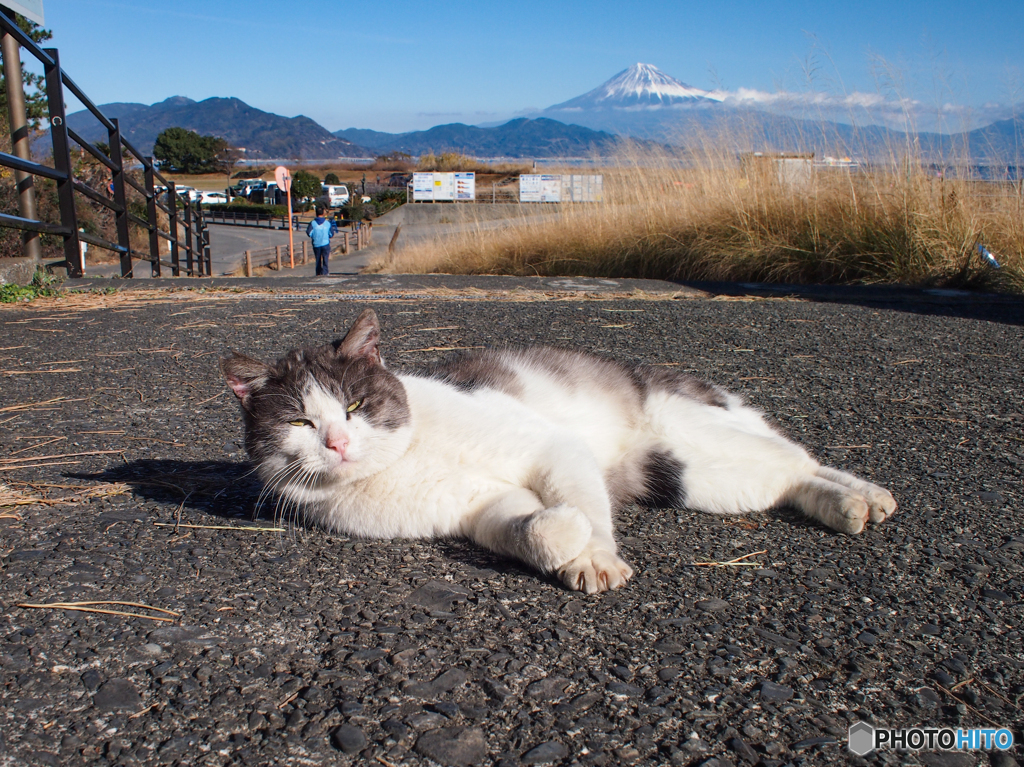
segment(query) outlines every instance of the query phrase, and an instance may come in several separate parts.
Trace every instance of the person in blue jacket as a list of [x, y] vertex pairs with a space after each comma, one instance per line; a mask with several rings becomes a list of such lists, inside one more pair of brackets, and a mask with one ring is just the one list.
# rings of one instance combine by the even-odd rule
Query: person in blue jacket
[[325, 206], [317, 204], [315, 208], [316, 218], [307, 225], [306, 235], [311, 238], [316, 264], [316, 276], [329, 276], [329, 269], [330, 241], [337, 232], [337, 224], [334, 218], [329, 219], [325, 218]]

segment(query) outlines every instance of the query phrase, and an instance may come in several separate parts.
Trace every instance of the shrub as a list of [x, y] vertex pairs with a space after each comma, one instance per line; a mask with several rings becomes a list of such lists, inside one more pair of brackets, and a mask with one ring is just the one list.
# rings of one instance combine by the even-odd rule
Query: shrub
[[155, 140], [153, 153], [163, 169], [189, 174], [213, 172], [228, 169], [233, 162], [228, 142], [222, 138], [209, 135], [204, 136], [181, 127], [171, 127], [162, 131]]
[[13, 284], [0, 285], [0, 303], [29, 302], [40, 296], [54, 296], [60, 293], [60, 279], [41, 271], [37, 271], [31, 283], [24, 286]]
[[294, 199], [300, 201], [307, 197], [315, 198], [321, 195], [322, 186], [319, 177], [308, 171], [304, 170], [297, 170], [292, 177], [291, 194]]
[[331, 172], [326, 175], [323, 182], [326, 185], [338, 185], [342, 183], [339, 178], [335, 173]]

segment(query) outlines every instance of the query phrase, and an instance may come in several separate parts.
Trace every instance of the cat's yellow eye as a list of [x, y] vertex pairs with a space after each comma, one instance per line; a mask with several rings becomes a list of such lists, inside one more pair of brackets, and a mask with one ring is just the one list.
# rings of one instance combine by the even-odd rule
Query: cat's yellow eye
[[287, 422], [291, 425], [299, 427], [309, 427], [313, 428], [314, 424], [310, 421], [306, 419], [298, 419]]
[[346, 413], [351, 413], [355, 411], [360, 408], [364, 401], [360, 399], [353, 402], [348, 405], [346, 409]]

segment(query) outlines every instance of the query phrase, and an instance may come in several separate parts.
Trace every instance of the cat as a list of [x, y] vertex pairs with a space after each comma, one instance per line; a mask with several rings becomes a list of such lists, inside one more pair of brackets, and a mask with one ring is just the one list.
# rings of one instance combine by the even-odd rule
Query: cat
[[233, 352], [220, 363], [228, 384], [240, 402], [247, 450], [266, 486], [316, 524], [354, 536], [382, 538], [466, 537], [498, 554], [517, 559], [544, 573], [556, 575], [568, 588], [593, 593], [622, 587], [635, 571], [618, 555], [613, 526], [613, 511], [629, 503], [729, 514], [759, 511], [787, 503], [836, 531], [854, 535], [894, 514], [896, 503], [888, 491], [850, 474], [823, 466], [768, 424], [762, 414], [723, 388], [662, 367], [634, 367], [585, 353], [545, 347], [479, 351], [419, 373], [395, 374], [386, 368], [380, 353], [380, 326], [374, 311], [363, 310], [342, 340], [319, 347], [293, 350], [272, 365]]

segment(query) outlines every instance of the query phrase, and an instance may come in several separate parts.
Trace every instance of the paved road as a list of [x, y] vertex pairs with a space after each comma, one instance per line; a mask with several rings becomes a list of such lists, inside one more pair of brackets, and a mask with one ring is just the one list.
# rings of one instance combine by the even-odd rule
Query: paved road
[[[263, 227], [250, 227], [216, 224], [211, 224], [209, 228], [212, 268], [214, 275], [221, 276], [234, 272], [244, 266], [244, 254], [246, 250], [260, 250], [282, 245], [286, 253], [289, 240], [288, 231]], [[381, 248], [367, 249], [360, 253], [355, 251], [347, 256], [341, 256], [336, 240], [330, 264], [331, 274], [342, 275], [357, 274], [365, 267], [373, 253]], [[309, 249], [309, 263], [304, 266], [297, 262], [295, 270], [287, 269], [279, 273], [271, 272], [266, 277], [314, 276], [315, 272], [311, 249]], [[87, 268], [88, 277], [112, 277], [120, 274], [119, 263], [105, 264], [90, 264]], [[395, 228], [384, 225], [374, 235], [374, 244], [383, 243], [386, 249], [387, 240]], [[305, 232], [296, 231], [293, 237], [298, 260]], [[146, 262], [136, 262], [140, 275], [148, 276], [151, 270]], [[164, 268], [165, 275], [170, 271]]]
[[[243, 267], [245, 250], [257, 251], [289, 243], [288, 230], [218, 224], [211, 224], [209, 228], [212, 268], [214, 275], [221, 276], [233, 273]], [[385, 216], [374, 225], [372, 246], [361, 251], [354, 251], [346, 256], [341, 256], [339, 240], [335, 239], [330, 264], [331, 274], [342, 276], [359, 274], [375, 257], [384, 255], [396, 228]], [[456, 235], [468, 230], [500, 228], [508, 225], [508, 221], [499, 219], [491, 221], [444, 223], [405, 223], [396, 246], [402, 248], [414, 243]], [[90, 277], [112, 277], [120, 274], [120, 267], [117, 263], [88, 265], [87, 272]], [[294, 271], [290, 269], [278, 273], [270, 272], [265, 277], [313, 276], [316, 268], [311, 259], [307, 265], [297, 265]], [[302, 231], [295, 231], [296, 254], [300, 252], [304, 235]], [[144, 261], [137, 265], [141, 275], [149, 276], [149, 267]], [[313, 259], [311, 249], [308, 258]]]
[[[984, 754], [848, 754], [844, 740], [851, 720], [893, 725], [1010, 726], [1020, 738], [1024, 672], [1021, 635], [1024, 580], [1022, 303], [865, 291], [836, 292], [841, 301], [778, 300], [729, 285], [713, 296], [658, 283], [462, 279], [436, 278], [354, 278], [346, 280], [220, 281], [231, 290], [162, 292], [142, 281], [119, 293], [0, 308], [4, 335], [0, 478], [10, 491], [48, 495], [49, 505], [6, 506], [0, 524], [0, 713], [0, 756], [6, 764], [469, 764], [937, 765], [987, 765]], [[675, 510], [627, 509], [618, 520], [622, 549], [638, 574], [621, 592], [588, 598], [460, 541], [359, 541], [317, 530], [262, 531], [276, 516], [247, 472], [237, 410], [216, 369], [217, 353], [228, 346], [270, 359], [295, 344], [332, 340], [370, 298], [382, 319], [384, 354], [397, 369], [412, 369], [451, 348], [503, 343], [555, 343], [688, 370], [741, 392], [819, 457], [892, 488], [902, 508], [890, 524], [857, 537], [837, 536], [786, 511], [727, 520]], [[131, 601], [180, 613], [174, 623], [15, 605], [74, 601]], [[759, 553], [759, 568], [691, 566]]]

